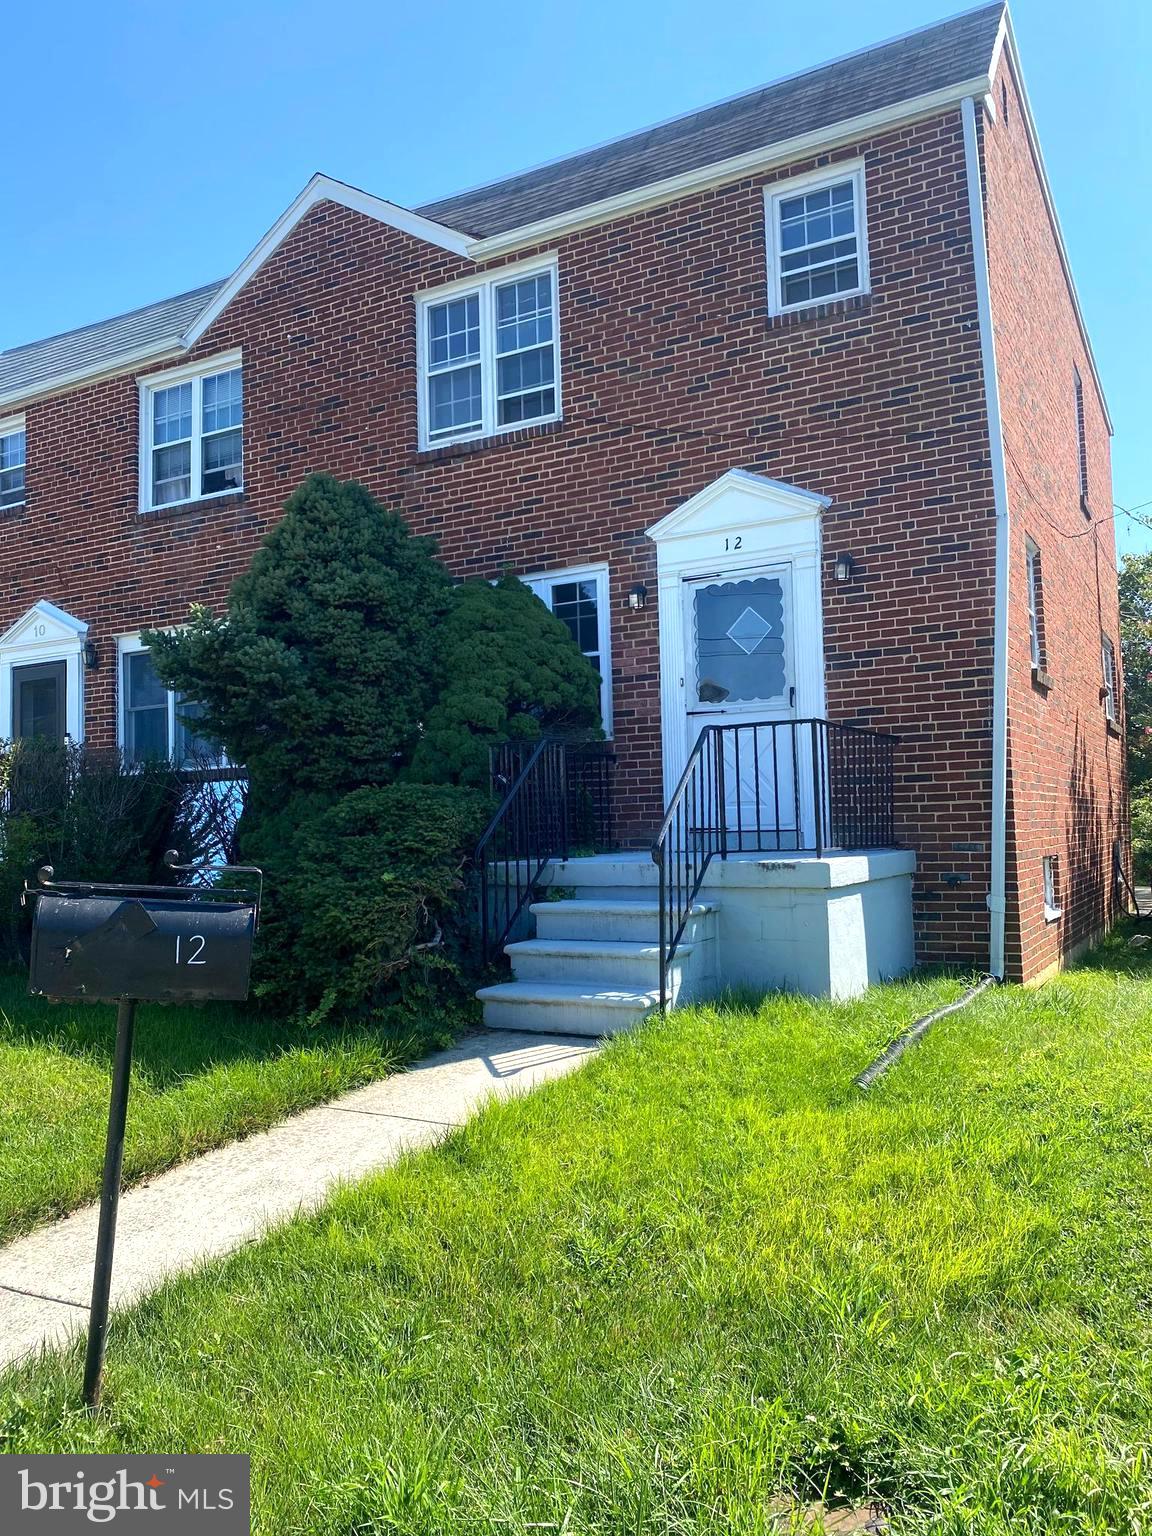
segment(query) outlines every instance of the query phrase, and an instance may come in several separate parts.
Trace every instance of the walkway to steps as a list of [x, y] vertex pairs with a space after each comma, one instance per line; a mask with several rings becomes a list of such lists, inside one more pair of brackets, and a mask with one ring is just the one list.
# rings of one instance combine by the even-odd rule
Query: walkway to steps
[[[538, 901], [530, 906], [529, 927], [535, 934], [505, 945], [515, 979], [480, 989], [486, 1024], [491, 1028], [537, 1032], [559, 1031], [588, 1036], [610, 1035], [632, 1028], [660, 1004], [658, 872], [647, 852], [625, 852], [556, 862], [545, 870], [540, 885], [557, 898]], [[669, 975], [669, 1001], [686, 1001], [707, 991], [714, 969], [716, 903], [701, 899], [693, 908]]]
[[[413, 1068], [302, 1113], [264, 1133], [227, 1145], [126, 1191], [121, 1198], [111, 1304], [120, 1308], [155, 1288], [168, 1276], [258, 1239], [267, 1228], [321, 1202], [338, 1185], [394, 1163], [404, 1151], [436, 1143], [491, 1098], [506, 1098], [578, 1068], [596, 1052], [595, 1044], [554, 1035], [526, 1041], [525, 1036], [481, 1032], [425, 1059]], [[0, 1249], [0, 1368], [42, 1347], [61, 1343], [86, 1326], [99, 1209], [93, 1204]]]

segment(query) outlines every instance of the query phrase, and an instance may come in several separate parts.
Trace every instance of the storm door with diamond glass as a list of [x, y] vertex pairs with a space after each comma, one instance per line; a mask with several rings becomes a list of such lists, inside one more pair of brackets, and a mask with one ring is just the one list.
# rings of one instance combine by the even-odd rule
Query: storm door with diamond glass
[[797, 849], [805, 817], [801, 780], [804, 748], [790, 724], [795, 715], [792, 646], [790, 567], [781, 566], [744, 574], [685, 582], [687, 657], [685, 682], [688, 746], [690, 752], [706, 725], [722, 726], [723, 762], [716, 764], [717, 794], [722, 780], [729, 851]]

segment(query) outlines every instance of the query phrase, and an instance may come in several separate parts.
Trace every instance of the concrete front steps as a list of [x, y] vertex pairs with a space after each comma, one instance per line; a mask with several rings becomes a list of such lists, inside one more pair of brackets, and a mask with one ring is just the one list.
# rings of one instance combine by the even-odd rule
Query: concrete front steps
[[[659, 1005], [659, 908], [655, 866], [645, 854], [600, 856], [552, 863], [542, 874], [541, 888], [555, 892], [557, 899], [537, 901], [529, 907], [536, 935], [506, 945], [515, 980], [479, 989], [487, 1026], [502, 1029], [598, 1036], [619, 1033], [635, 1026]], [[685, 1001], [708, 990], [714, 964], [716, 904], [701, 900], [693, 909], [669, 975], [669, 1002]]]

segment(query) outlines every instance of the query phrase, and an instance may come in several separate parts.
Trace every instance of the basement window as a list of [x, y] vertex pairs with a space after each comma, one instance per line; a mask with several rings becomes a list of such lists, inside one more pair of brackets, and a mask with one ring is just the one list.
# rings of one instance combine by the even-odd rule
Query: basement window
[[800, 177], [766, 188], [767, 240], [770, 313], [777, 314], [867, 292], [869, 284], [866, 233], [864, 166], [861, 161], [836, 170]]
[[0, 421], [0, 510], [22, 506], [25, 501], [26, 439], [23, 417]]
[[1057, 921], [1063, 913], [1060, 903], [1059, 866], [1058, 856], [1052, 855], [1043, 857], [1044, 916], [1047, 922]]
[[419, 436], [421, 449], [495, 434], [523, 426], [555, 420], [560, 418], [557, 282], [556, 263], [501, 270], [486, 282], [458, 284], [417, 299], [419, 378]]
[[238, 354], [192, 370], [179, 370], [150, 377], [141, 384], [141, 506], [143, 511], [234, 492], [243, 488], [243, 377]]

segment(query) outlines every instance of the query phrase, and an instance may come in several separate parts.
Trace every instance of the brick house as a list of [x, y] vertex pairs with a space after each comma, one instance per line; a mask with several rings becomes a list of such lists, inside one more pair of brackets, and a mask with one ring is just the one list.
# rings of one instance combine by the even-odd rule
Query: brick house
[[[694, 869], [719, 817], [729, 840], [679, 914], [689, 926], [740, 910], [718, 951], [724, 979], [760, 973], [736, 962], [757, 948], [764, 979], [810, 985], [800, 949], [817, 953], [815, 991], [852, 989], [918, 960], [954, 960], [1026, 981], [1043, 976], [1108, 926], [1116, 912], [1112, 857], [1123, 836], [1122, 708], [1107, 413], [1048, 186], [1006, 7], [996, 3], [612, 143], [413, 211], [318, 175], [227, 281], [0, 356], [0, 728], [180, 755], [183, 725], [135, 638], [144, 627], [178, 624], [193, 601], [219, 605], [292, 489], [314, 469], [358, 479], [429, 534], [460, 577], [516, 570], [567, 623], [602, 671], [619, 836], [632, 849], [650, 844], [686, 770], [712, 811], [679, 823], [679, 852]], [[645, 854], [589, 872], [563, 868], [589, 901], [643, 897], [655, 872]]]

